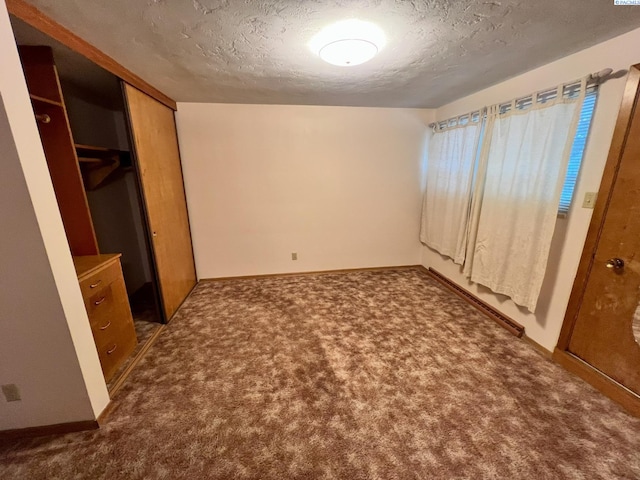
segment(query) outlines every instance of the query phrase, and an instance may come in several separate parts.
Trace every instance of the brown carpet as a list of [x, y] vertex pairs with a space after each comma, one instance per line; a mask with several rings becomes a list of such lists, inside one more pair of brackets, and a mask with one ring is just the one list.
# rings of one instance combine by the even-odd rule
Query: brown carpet
[[416, 269], [202, 283], [196, 290], [114, 399], [115, 405], [108, 424], [98, 431], [14, 442], [0, 446], [0, 478], [5, 479], [321, 479], [434, 479], [467, 478], [552, 479], [556, 478], [603, 479], [640, 478], [640, 422], [580, 380], [540, 356], [530, 346], [512, 336]]

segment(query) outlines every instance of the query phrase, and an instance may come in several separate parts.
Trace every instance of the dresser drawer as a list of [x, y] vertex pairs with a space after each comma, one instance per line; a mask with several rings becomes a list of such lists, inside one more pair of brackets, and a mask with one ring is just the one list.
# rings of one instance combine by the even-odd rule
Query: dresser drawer
[[80, 286], [83, 298], [86, 300], [87, 298], [92, 297], [101, 289], [111, 284], [113, 281], [122, 276], [120, 264], [117, 260], [101, 269], [87, 276], [80, 281]]
[[84, 298], [85, 305], [90, 322], [92, 326], [106, 323], [113, 314], [114, 304], [114, 297], [111, 285], [108, 285], [90, 293], [93, 294]]
[[105, 287], [99, 289], [90, 297], [85, 302], [91, 327], [105, 378], [108, 382], [120, 365], [131, 353], [137, 344], [136, 334], [132, 319], [125, 285], [121, 275]]
[[116, 337], [121, 337], [126, 334], [135, 336], [135, 331], [131, 317], [126, 290], [122, 279], [117, 279], [110, 285], [97, 291], [93, 296], [85, 300], [88, 315], [96, 346], [100, 347], [113, 342]]
[[96, 257], [78, 257], [74, 259], [79, 276], [79, 281], [93, 336], [105, 379], [108, 383], [122, 364], [130, 355], [137, 345], [137, 340], [125, 284], [120, 263], [117, 257], [109, 256], [103, 261], [104, 256]]
[[131, 334], [126, 328], [114, 333], [115, 335], [107, 342], [102, 345], [96, 345], [105, 380], [108, 382], [117, 371], [121, 364], [131, 355], [137, 344], [135, 333]]

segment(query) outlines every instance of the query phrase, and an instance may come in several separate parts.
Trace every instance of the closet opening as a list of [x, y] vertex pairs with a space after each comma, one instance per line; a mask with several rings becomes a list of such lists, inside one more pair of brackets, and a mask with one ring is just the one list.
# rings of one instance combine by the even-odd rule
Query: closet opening
[[142, 349], [147, 341], [160, 326], [162, 322], [157, 300], [150, 247], [147, 240], [146, 225], [137, 174], [132, 162], [132, 154], [119, 79], [104, 71], [105, 78], [98, 91], [88, 89], [72, 79], [61, 77], [61, 87], [77, 154], [92, 220], [100, 252], [121, 253], [121, 264], [138, 343], [137, 349]]
[[[65, 211], [75, 208], [89, 210], [82, 213], [87, 219], [89, 233], [93, 228], [93, 236], [86, 233], [86, 227], [66, 220], [65, 229], [77, 270], [77, 260], [119, 254], [127, 300], [132, 315], [136, 340], [131, 337], [126, 342], [119, 340], [119, 352], [126, 349], [119, 360], [106, 365], [101, 356], [105, 380], [111, 394], [118, 388], [158, 334], [165, 320], [161, 303], [142, 190], [136, 167], [121, 80], [84, 57], [15, 17], [10, 18], [18, 46], [51, 47], [56, 73], [53, 80], [43, 77], [41, 92], [37, 76], [26, 76], [59, 206], [65, 222]], [[62, 154], [58, 147], [64, 144], [75, 155], [81, 179], [77, 183], [77, 189], [84, 190], [65, 206], [60, 197], [70, 192], [61, 192], [66, 173], [60, 173], [57, 182], [52, 169]], [[82, 238], [75, 228], [85, 228], [85, 236], [90, 238], [89, 247], [78, 247], [71, 237]], [[92, 329], [100, 356], [100, 341], [92, 322]], [[116, 349], [105, 343], [106, 353], [110, 355]], [[105, 316], [99, 328], [111, 322], [111, 317]], [[54, 129], [45, 130], [45, 124], [58, 122]], [[85, 297], [88, 313], [94, 304]], [[20, 49], [24, 67], [27, 50]], [[120, 302], [113, 293], [115, 303]], [[63, 161], [68, 162], [68, 153]]]

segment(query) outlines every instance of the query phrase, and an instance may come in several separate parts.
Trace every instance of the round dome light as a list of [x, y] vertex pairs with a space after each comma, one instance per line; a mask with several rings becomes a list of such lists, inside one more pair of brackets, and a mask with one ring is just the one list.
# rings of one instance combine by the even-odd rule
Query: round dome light
[[332, 42], [321, 48], [318, 55], [325, 61], [333, 65], [342, 66], [355, 66], [366, 62], [373, 58], [378, 52], [378, 47], [373, 43], [369, 41], [361, 39], [345, 39]]
[[342, 66], [353, 66], [362, 64], [370, 60], [384, 47], [386, 40], [384, 33], [376, 24], [355, 19], [337, 22], [324, 28], [312, 38], [308, 47], [323, 60], [333, 65]]

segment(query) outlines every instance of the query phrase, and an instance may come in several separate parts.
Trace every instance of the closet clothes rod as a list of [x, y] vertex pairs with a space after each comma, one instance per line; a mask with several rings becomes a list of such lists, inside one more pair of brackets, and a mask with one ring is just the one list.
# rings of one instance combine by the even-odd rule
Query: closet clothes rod
[[[586, 86], [592, 88], [605, 82], [611, 78], [614, 78], [618, 75], [612, 75], [614, 70], [608, 67], [597, 72], [592, 73], [587, 76]], [[431, 123], [427, 126], [433, 128], [440, 124], [448, 124], [451, 122], [458, 123], [457, 120], [467, 117], [471, 118], [475, 113], [484, 111], [485, 109], [475, 110], [475, 111], [445, 120]], [[554, 95], [557, 91], [558, 87], [553, 87], [551, 88], [544, 89], [529, 95], [518, 98], [515, 102], [521, 102], [531, 97], [550, 95]], [[563, 89], [569, 91], [580, 86], [582, 80], [576, 80], [563, 84]], [[512, 102], [505, 102], [504, 105], [505, 105]]]
[[51, 122], [51, 117], [47, 114], [35, 114], [35, 116], [36, 120], [40, 122], [40, 123], [47, 124]]

